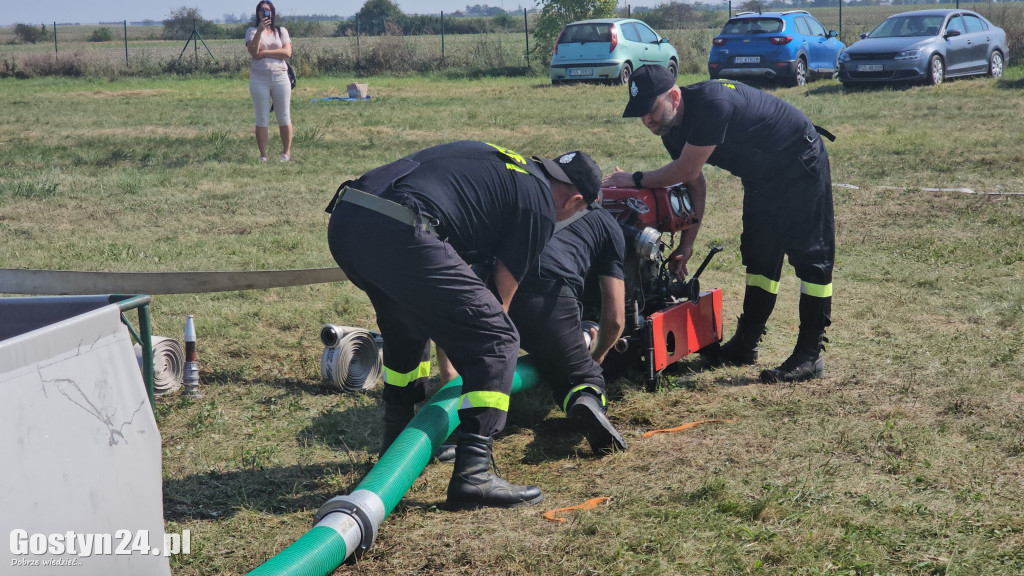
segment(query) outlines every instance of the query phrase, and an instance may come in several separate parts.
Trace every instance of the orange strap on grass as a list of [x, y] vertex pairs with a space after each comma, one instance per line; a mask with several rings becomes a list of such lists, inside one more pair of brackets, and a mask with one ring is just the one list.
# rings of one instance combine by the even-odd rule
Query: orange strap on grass
[[718, 422], [727, 423], [732, 423], [734, 420], [718, 419], [708, 419], [687, 423], [673, 428], [653, 430], [643, 433], [641, 437], [647, 438], [660, 433], [674, 433], [684, 431], [706, 423], [714, 423]]
[[588, 500], [579, 505], [550, 510], [544, 513], [543, 517], [547, 520], [554, 522], [565, 522], [568, 521], [564, 518], [556, 516], [556, 514], [577, 510], [587, 510], [595, 508], [598, 505], [610, 501], [611, 497], [599, 497]]

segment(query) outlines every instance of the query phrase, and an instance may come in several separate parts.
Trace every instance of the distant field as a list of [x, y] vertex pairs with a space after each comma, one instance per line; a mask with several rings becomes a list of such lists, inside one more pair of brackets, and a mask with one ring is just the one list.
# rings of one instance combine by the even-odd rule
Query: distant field
[[[838, 244], [834, 315], [824, 379], [795, 386], [761, 386], [755, 367], [702, 371], [697, 360], [684, 361], [654, 393], [627, 379], [612, 383], [610, 413], [631, 446], [626, 452], [596, 460], [543, 390], [513, 399], [509, 427], [496, 444], [496, 461], [507, 478], [541, 485], [546, 501], [534, 508], [453, 513], [440, 510], [451, 466], [430, 464], [362, 559], [337, 571], [349, 575], [759, 575], [846, 576], [880, 574], [1017, 576], [1024, 572], [1024, 338], [1024, 142], [1019, 123], [1024, 103], [1024, 69], [1012, 67], [1004, 78], [945, 82], [941, 86], [845, 93], [835, 80], [774, 91], [839, 136], [829, 147], [835, 185]], [[342, 92], [351, 75], [303, 78], [292, 99], [296, 137], [292, 163], [257, 163], [246, 80], [240, 76], [0, 79], [0, 96], [7, 105], [0, 127], [0, 267], [129, 271], [248, 270], [330, 266], [323, 208], [340, 182], [419, 148], [461, 138], [487, 140], [530, 155], [585, 149], [605, 169], [654, 169], [668, 159], [659, 142], [636, 121], [622, 118], [624, 87], [550, 85], [546, 77], [467, 79], [378, 76], [370, 79], [370, 102], [310, 102]], [[381, 412], [379, 392], [339, 397], [319, 385], [320, 327], [326, 323], [374, 327], [374, 314], [363, 293], [346, 283], [269, 290], [153, 297], [154, 334], [181, 337], [185, 314], [195, 314], [204, 399], [162, 398], [156, 402], [163, 447], [164, 507], [168, 532], [191, 530], [192, 554], [171, 559], [175, 576], [244, 574], [309, 530], [314, 511], [331, 496], [350, 492], [376, 460]], [[719, 241], [725, 248], [701, 278], [702, 286], [723, 288], [728, 335], [739, 313], [745, 277], [738, 256], [741, 195], [739, 180], [709, 167], [709, 207], [696, 247], [700, 254]], [[762, 348], [762, 367], [785, 359], [796, 336], [798, 283], [787, 266], [780, 301]], [[567, 524], [546, 522], [541, 512], [609, 495], [611, 504], [567, 515]], [[733, 421], [645, 439], [642, 432], [707, 418]]]
[[[304, 33], [293, 36], [294, 62], [304, 76], [353, 71], [372, 74], [383, 72], [429, 72], [439, 70], [464, 73], [526, 71], [527, 66], [535, 72], [546, 72], [550, 49], [530, 38], [531, 55], [527, 60], [525, 34], [521, 32], [497, 32], [489, 34], [461, 34], [373, 37], [333, 37], [337, 22], [323, 22], [315, 24], [302, 23]], [[119, 25], [58, 25], [56, 59], [64, 62], [63, 67], [54, 66], [55, 49], [51, 29], [48, 41], [28, 45], [16, 44], [12, 27], [0, 27], [0, 45], [4, 46], [0, 61], [0, 76], [15, 74], [19, 69], [24, 75], [111, 76], [190, 72], [194, 67], [196, 52], [194, 43], [184, 50], [183, 65], [174, 64], [185, 48], [184, 40], [162, 40], [162, 26], [128, 26], [126, 63], [124, 29]], [[704, 13], [698, 25], [658, 31], [672, 40], [680, 54], [680, 70], [695, 73], [704, 71], [712, 38], [729, 15], [723, 10]], [[869, 31], [888, 16], [915, 7], [903, 5], [888, 6], [850, 6], [839, 8], [814, 8], [810, 10], [826, 27], [840, 31], [843, 42], [850, 44], [857, 40], [860, 33]], [[1007, 31], [1010, 48], [1009, 65], [1021, 61], [1024, 48], [1024, 2], [963, 4], [960, 7], [976, 10]], [[198, 45], [199, 69], [206, 72], [240, 72], [249, 64], [240, 37], [233, 40], [205, 40], [216, 62]], [[87, 41], [95, 29], [106, 27], [115, 40], [99, 43]]]

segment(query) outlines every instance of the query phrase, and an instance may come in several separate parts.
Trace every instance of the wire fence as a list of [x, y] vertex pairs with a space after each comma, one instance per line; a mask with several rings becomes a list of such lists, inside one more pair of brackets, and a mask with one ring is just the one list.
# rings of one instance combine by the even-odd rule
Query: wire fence
[[[466, 18], [447, 15], [407, 17], [404, 21], [317, 21], [297, 20], [280, 22], [292, 36], [293, 54], [291, 61], [300, 75], [339, 74], [419, 73], [441, 71], [466, 74], [485, 73], [534, 73], [546, 71], [552, 46], [540, 45], [533, 35], [539, 14], [525, 11], [488, 18]], [[26, 77], [48, 75], [89, 76], [146, 75], [195, 72], [243, 72], [251, 62], [242, 40], [249, 23], [206, 24], [173, 31], [178, 37], [168, 38], [170, 31], [160, 23], [123, 21], [92, 24], [53, 22], [36, 26], [0, 27], [0, 76]], [[737, 12], [806, 9], [827, 28], [836, 30], [847, 46], [892, 14], [922, 8], [961, 8], [974, 10], [1006, 30], [1011, 64], [1024, 55], [1024, 0], [1001, 2], [959, 2], [919, 4], [865, 4], [865, 0], [818, 0], [805, 9], [791, 3], [780, 5], [752, 0], [744, 2], [728, 1], [720, 5], [672, 3], [655, 9], [622, 9], [622, 14], [645, 20], [671, 41], [680, 54], [679, 71], [697, 73], [705, 71], [712, 39], [731, 16]]]

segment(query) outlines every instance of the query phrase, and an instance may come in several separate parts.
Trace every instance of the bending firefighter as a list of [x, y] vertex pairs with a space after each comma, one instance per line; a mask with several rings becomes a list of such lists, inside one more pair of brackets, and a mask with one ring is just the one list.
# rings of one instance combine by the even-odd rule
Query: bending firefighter
[[[760, 340], [776, 302], [784, 257], [789, 260], [802, 284], [799, 306], [800, 329], [793, 352], [780, 366], [760, 372], [762, 382], [800, 381], [823, 376], [822, 354], [826, 326], [831, 324], [832, 279], [835, 249], [833, 203], [829, 159], [819, 132], [833, 139], [793, 106], [771, 95], [735, 82], [709, 81], [679, 88], [669, 70], [658, 66], [642, 66], [629, 78], [630, 98], [622, 117], [639, 117], [650, 131], [659, 136], [673, 160], [657, 170], [630, 173], [617, 171], [606, 178], [606, 186], [662, 187], [684, 181], [689, 187], [697, 217], [703, 218], [706, 184], [702, 169], [705, 162], [722, 168], [741, 178], [744, 190], [740, 249], [747, 280], [742, 312], [735, 335], [723, 345], [713, 363], [748, 365], [757, 363]], [[672, 271], [684, 278], [698, 228], [685, 231], [680, 246], [673, 254]]]
[[[510, 506], [540, 502], [543, 494], [536, 486], [511, 484], [491, 472], [493, 438], [505, 425], [513, 375], [520, 345], [518, 333], [506, 312], [519, 283], [552, 234], [556, 222], [570, 217], [598, 197], [601, 172], [588, 156], [578, 151], [543, 164], [502, 148], [480, 142], [460, 141], [425, 149], [366, 173], [356, 181], [343, 184], [328, 210], [332, 213], [327, 234], [332, 255], [350, 280], [370, 297], [384, 341], [383, 360], [385, 366], [383, 452], [412, 419], [415, 404], [423, 400], [429, 369], [429, 341], [434, 339], [463, 377], [455, 467], [447, 491], [448, 507]], [[472, 272], [470, 265], [494, 259], [496, 295]]]

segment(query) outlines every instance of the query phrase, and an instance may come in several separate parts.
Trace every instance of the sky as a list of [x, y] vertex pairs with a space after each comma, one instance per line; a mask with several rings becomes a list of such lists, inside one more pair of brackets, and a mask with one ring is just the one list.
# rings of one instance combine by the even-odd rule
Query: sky
[[[16, 23], [30, 24], [119, 22], [125, 20], [130, 22], [148, 20], [160, 21], [168, 17], [171, 11], [183, 6], [198, 8], [202, 17], [211, 20], [220, 20], [227, 14], [234, 15], [254, 13], [257, 0], [223, 0], [103, 0], [96, 2], [82, 2], [78, 0], [5, 0], [0, 11], [0, 26], [10, 26]], [[396, 4], [406, 13], [424, 14], [464, 10], [467, 5], [488, 5], [510, 10], [535, 7], [535, 0], [397, 0]], [[275, 5], [279, 15], [305, 15], [314, 14], [350, 16], [359, 11], [365, 0], [278, 0]], [[664, 0], [621, 0], [618, 5], [653, 6], [661, 4]]]

